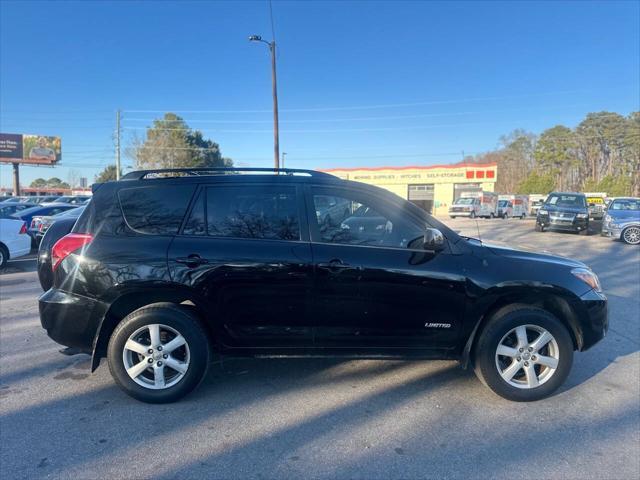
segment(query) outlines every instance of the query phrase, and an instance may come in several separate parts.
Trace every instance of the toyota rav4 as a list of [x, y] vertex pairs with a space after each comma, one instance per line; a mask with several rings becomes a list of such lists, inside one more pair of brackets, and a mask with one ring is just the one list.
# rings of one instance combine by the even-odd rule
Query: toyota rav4
[[170, 402], [185, 396], [201, 382], [213, 355], [254, 356], [323, 356], [458, 359], [464, 367], [473, 367], [479, 378], [498, 395], [514, 401], [541, 400], [560, 386], [571, 370], [574, 351], [585, 351], [605, 336], [608, 327], [607, 302], [596, 276], [584, 263], [561, 257], [494, 246], [460, 235], [410, 202], [384, 190], [315, 171], [255, 169], [180, 169], [132, 172], [119, 181], [95, 185], [92, 199], [70, 233], [56, 242], [51, 251], [53, 285], [39, 300], [42, 325], [54, 341], [92, 355], [92, 371], [105, 356], [114, 380], [128, 395], [147, 402]]

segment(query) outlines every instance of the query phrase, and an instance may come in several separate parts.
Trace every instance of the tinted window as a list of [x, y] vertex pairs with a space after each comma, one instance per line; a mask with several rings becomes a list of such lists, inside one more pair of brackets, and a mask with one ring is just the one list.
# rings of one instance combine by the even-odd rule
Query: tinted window
[[[370, 201], [357, 198], [349, 198], [348, 194], [341, 196], [332, 196], [316, 194], [313, 198], [319, 233], [321, 242], [355, 245], [364, 245], [385, 247], [406, 248], [413, 244], [411, 241], [422, 238], [424, 232], [416, 226], [403, 222], [392, 214], [380, 212], [385, 208]], [[328, 202], [327, 198], [335, 199], [335, 204], [330, 208], [325, 207]]]
[[219, 237], [252, 238], [286, 240], [300, 240], [300, 225], [299, 221], [295, 187], [243, 186], [221, 186], [207, 188], [206, 212], [207, 216], [207, 231], [209, 235]]
[[205, 211], [204, 204], [204, 189], [198, 195], [188, 220], [182, 232], [187, 235], [205, 235], [206, 233]]
[[195, 187], [191, 186], [172, 186], [131, 188], [120, 190], [119, 195], [120, 203], [126, 221], [131, 228], [143, 233], [160, 235], [165, 234], [177, 234]]

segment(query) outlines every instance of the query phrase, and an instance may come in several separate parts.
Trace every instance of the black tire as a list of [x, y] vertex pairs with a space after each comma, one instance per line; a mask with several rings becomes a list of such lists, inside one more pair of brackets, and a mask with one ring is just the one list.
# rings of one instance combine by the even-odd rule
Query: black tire
[[535, 227], [535, 231], [538, 232], [543, 232], [545, 231], [543, 226], [541, 224], [537, 223], [536, 223]]
[[[115, 329], [109, 341], [107, 356], [110, 371], [115, 381], [125, 393], [138, 400], [149, 403], [169, 403], [180, 399], [196, 388], [204, 378], [208, 367], [210, 355], [210, 344], [206, 333], [196, 317], [189, 309], [170, 303], [157, 303], [140, 308], [126, 316]], [[131, 335], [142, 327], [151, 324], [161, 324], [170, 327], [181, 334], [188, 344], [190, 359], [188, 367], [182, 378], [174, 385], [161, 389], [155, 390], [138, 384], [127, 373], [123, 358], [124, 346]]]
[[[516, 304], [504, 308], [495, 313], [483, 329], [475, 345], [474, 352], [474, 363], [475, 373], [482, 382], [501, 397], [514, 401], [536, 401], [547, 397], [563, 384], [571, 369], [573, 358], [573, 341], [566, 326], [546, 310], [525, 305]], [[497, 366], [496, 353], [499, 344], [505, 335], [517, 327], [524, 325], [534, 326], [545, 330], [553, 336], [558, 348], [558, 364], [552, 375], [537, 387], [519, 388], [510, 384], [501, 376]], [[524, 374], [524, 370], [518, 372]]]
[[450, 216], [451, 219], [455, 219], [457, 217], [455, 216]]
[[577, 233], [580, 235], [587, 236], [589, 235], [589, 231], [588, 227], [583, 230], [581, 230]]
[[5, 245], [0, 244], [0, 269], [4, 269], [6, 266], [8, 262], [9, 258], [9, 254], [8, 250]]

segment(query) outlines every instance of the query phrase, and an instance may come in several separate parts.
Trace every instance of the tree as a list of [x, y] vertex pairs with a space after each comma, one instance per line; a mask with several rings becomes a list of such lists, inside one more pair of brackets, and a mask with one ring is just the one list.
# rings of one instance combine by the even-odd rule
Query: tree
[[534, 134], [518, 129], [507, 135], [501, 137], [502, 148], [497, 162], [498, 166], [498, 175], [496, 185], [496, 191], [506, 193], [511, 193], [515, 191], [517, 187], [529, 173], [535, 164], [534, 155], [536, 143], [536, 137]]
[[[115, 181], [117, 177], [116, 176], [116, 165], [108, 165], [103, 171], [96, 175], [95, 180], [96, 183], [101, 183], [109, 181]], [[119, 173], [122, 175], [122, 172]]]
[[232, 166], [232, 160], [222, 157], [218, 144], [210, 140], [203, 138], [203, 134], [199, 131], [191, 129], [181, 117], [173, 113], [166, 113], [162, 119], [154, 120], [153, 126], [147, 129], [145, 140], [134, 138], [132, 145], [126, 151], [127, 155], [134, 160], [137, 168], [174, 168], [197, 167], [217, 167]]
[[571, 172], [578, 164], [578, 159], [576, 150], [578, 145], [573, 131], [566, 126], [558, 125], [544, 131], [540, 136], [536, 145], [534, 156], [537, 163], [538, 167], [547, 171], [555, 178], [555, 187], [561, 190], [575, 188], [571, 184], [573, 179]]
[[48, 181], [43, 178], [36, 178], [31, 182], [30, 187], [35, 188], [42, 188], [46, 187]]
[[515, 190], [519, 194], [546, 194], [554, 190], [555, 186], [555, 182], [554, 175], [550, 173], [539, 174], [535, 171], [533, 171], [519, 184]]

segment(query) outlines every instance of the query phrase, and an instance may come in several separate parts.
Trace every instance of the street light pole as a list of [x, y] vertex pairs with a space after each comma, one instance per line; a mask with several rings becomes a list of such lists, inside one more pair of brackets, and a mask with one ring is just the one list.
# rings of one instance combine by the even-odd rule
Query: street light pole
[[248, 41], [255, 41], [265, 43], [269, 48], [271, 56], [272, 84], [273, 109], [274, 127], [274, 167], [277, 171], [280, 167], [279, 162], [280, 153], [279, 155], [279, 121], [278, 110], [277, 87], [276, 62], [276, 44], [275, 40], [271, 42], [264, 41], [260, 35], [251, 35]]

